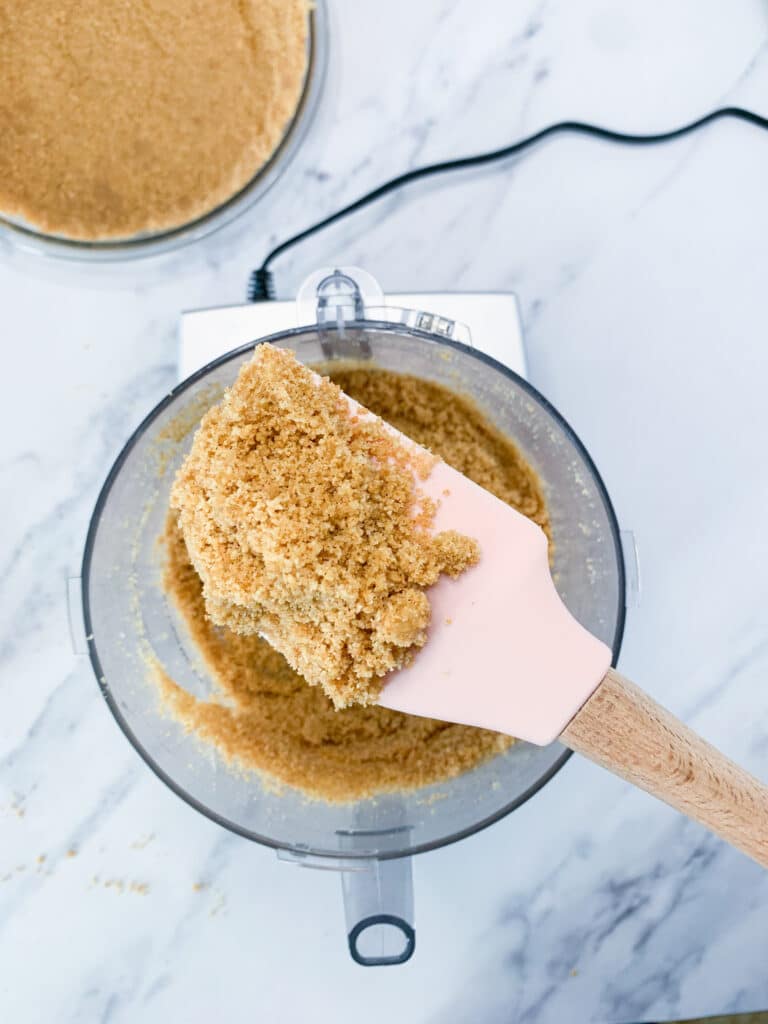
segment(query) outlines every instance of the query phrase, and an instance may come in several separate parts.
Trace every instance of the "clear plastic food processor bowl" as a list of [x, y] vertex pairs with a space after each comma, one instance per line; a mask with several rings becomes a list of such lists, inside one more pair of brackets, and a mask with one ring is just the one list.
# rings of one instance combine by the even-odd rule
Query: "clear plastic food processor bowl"
[[[278, 849], [280, 857], [302, 865], [341, 870], [351, 954], [360, 964], [400, 963], [410, 956], [414, 948], [413, 901], [409, 856], [455, 841], [491, 824], [524, 802], [552, 777], [569, 755], [558, 743], [542, 748], [521, 743], [456, 779], [409, 793], [384, 795], [340, 806], [313, 801], [291, 788], [277, 794], [255, 776], [238, 774], [174, 722], [159, 713], [157, 691], [147, 671], [146, 654], [151, 650], [172, 678], [197, 695], [210, 694], [212, 685], [161, 589], [161, 554], [156, 543], [164, 525], [170, 486], [202, 414], [234, 379], [251, 352], [251, 345], [217, 360], [180, 385], [155, 408], [128, 441], [104, 485], [91, 522], [83, 569], [84, 617], [91, 659], [103, 694], [123, 731], [151, 768], [183, 799], [218, 823], [247, 838]], [[470, 395], [504, 433], [514, 438], [541, 478], [549, 505], [554, 541], [554, 577], [561, 596], [574, 615], [618, 654], [624, 619], [624, 566], [616, 518], [594, 464], [570, 427], [532, 387], [500, 363], [447, 336], [451, 328], [439, 323], [440, 337], [419, 327], [435, 325], [420, 315], [396, 324], [367, 318], [301, 328], [270, 338], [308, 364], [339, 358], [359, 358], [391, 370], [420, 376]]]

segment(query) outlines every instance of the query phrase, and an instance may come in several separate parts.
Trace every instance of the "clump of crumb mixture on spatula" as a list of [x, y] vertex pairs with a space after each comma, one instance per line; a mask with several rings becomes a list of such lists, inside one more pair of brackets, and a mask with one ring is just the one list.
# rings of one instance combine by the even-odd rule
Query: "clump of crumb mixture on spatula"
[[444, 574], [455, 578], [480, 559], [477, 542], [454, 531], [435, 532], [432, 527], [438, 503], [420, 492], [419, 481], [427, 478], [438, 459], [347, 398], [337, 385], [310, 372], [287, 351], [261, 344], [220, 403], [205, 414], [170, 496], [193, 564], [202, 581], [206, 610], [213, 622], [241, 634], [262, 634], [309, 683], [322, 686], [337, 707], [376, 702], [385, 675], [410, 663], [416, 651], [425, 644], [431, 615], [427, 589]]

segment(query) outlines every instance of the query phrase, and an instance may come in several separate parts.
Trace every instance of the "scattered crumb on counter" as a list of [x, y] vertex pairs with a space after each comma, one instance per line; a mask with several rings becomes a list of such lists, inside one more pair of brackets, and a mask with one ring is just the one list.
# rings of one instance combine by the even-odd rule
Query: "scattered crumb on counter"
[[26, 813], [26, 809], [23, 797], [15, 797], [8, 807], [8, 810], [19, 819], [23, 819]]
[[117, 878], [108, 878], [102, 882], [99, 875], [94, 875], [91, 884], [91, 888], [99, 886], [105, 889], [108, 889], [120, 895], [127, 893], [138, 895], [148, 895], [150, 891], [150, 887], [148, 883], [136, 880], [128, 880]]

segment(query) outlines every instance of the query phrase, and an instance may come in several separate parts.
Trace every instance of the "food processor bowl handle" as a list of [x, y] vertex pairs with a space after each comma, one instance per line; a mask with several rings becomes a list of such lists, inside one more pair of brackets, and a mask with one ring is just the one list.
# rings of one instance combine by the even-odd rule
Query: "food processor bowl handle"
[[349, 948], [352, 959], [364, 966], [380, 966], [401, 964], [409, 960], [415, 950], [414, 905], [411, 857], [403, 857], [395, 859], [380, 860], [374, 858], [358, 863], [355, 870], [342, 872], [341, 877]]

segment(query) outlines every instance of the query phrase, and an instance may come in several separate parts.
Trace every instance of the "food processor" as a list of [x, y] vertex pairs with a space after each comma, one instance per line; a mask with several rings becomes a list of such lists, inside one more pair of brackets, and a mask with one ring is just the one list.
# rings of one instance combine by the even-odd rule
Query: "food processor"
[[[499, 820], [538, 791], [561, 767], [570, 753], [557, 742], [541, 748], [521, 742], [454, 779], [403, 793], [387, 793], [345, 804], [326, 803], [233, 768], [175, 720], [161, 713], [150, 660], [193, 695], [208, 698], [215, 688], [180, 619], [162, 590], [163, 555], [158, 540], [164, 528], [171, 485], [202, 415], [217, 400], [252, 354], [254, 339], [197, 370], [165, 397], [138, 427], [115, 462], [98, 499], [89, 528], [82, 572], [84, 622], [90, 657], [104, 697], [123, 731], [154, 772], [194, 808], [235, 833], [276, 849], [280, 858], [297, 865], [340, 871], [350, 954], [359, 963], [369, 966], [402, 963], [414, 953], [415, 941], [411, 856], [459, 840]], [[540, 478], [548, 505], [553, 539], [552, 573], [560, 596], [575, 617], [618, 656], [625, 615], [625, 567], [617, 520], [599, 473], [578, 437], [549, 402], [519, 375], [473, 346], [469, 328], [443, 314], [388, 305], [374, 280], [360, 270], [319, 270], [301, 287], [296, 306], [297, 325], [262, 339], [291, 350], [306, 365], [351, 359], [434, 381], [471, 397], [497, 427], [515, 441]]]

